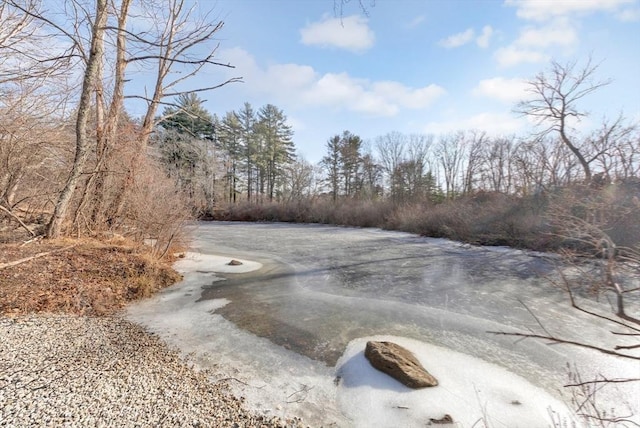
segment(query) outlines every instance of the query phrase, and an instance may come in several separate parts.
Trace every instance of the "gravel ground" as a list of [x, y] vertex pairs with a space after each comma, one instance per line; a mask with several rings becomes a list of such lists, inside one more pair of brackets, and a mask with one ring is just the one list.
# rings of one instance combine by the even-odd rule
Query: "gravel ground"
[[145, 332], [141, 327], [116, 317], [94, 317], [62, 315], [31, 315], [15, 318], [0, 317], [0, 426], [15, 427], [49, 426], [67, 427], [298, 427], [303, 425], [298, 419], [286, 421], [249, 412], [242, 406], [242, 400], [232, 396], [225, 382], [211, 382], [206, 373], [197, 371], [190, 367], [173, 351], [157, 338]]

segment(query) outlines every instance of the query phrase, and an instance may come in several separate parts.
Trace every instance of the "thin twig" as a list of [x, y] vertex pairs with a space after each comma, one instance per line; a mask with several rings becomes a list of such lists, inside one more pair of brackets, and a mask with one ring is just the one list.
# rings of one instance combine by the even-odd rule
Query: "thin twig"
[[605, 383], [622, 383], [635, 382], [640, 381], [640, 378], [618, 379], [612, 379], [602, 378], [604, 379], [599, 379], [588, 381], [581, 382], [570, 384], [562, 385], [565, 387], [579, 387], [592, 384]]
[[552, 336], [550, 332], [547, 330], [539, 319], [530, 309], [523, 301], [518, 298], [519, 299], [517, 299], [520, 304], [525, 307], [525, 308], [536, 321], [537, 323], [540, 327], [548, 336]]
[[227, 378], [222, 378], [215, 381], [215, 383], [218, 383], [232, 380], [247, 386], [258, 389], [262, 389], [267, 385], [260, 386], [260, 387], [248, 384], [236, 378], [232, 377], [225, 377]]
[[584, 343], [547, 336], [535, 334], [511, 332], [493, 331], [487, 331], [487, 333], [498, 335], [502, 335], [537, 339], [548, 340], [557, 344], [564, 344], [576, 346], [597, 351], [606, 354], [634, 360], [640, 360], [640, 356], [637, 356], [620, 353], [612, 350]]

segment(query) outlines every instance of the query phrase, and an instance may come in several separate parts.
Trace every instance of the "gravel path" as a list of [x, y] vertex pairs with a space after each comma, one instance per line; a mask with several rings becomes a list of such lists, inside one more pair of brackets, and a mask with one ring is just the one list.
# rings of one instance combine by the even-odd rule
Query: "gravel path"
[[257, 415], [244, 409], [241, 401], [230, 394], [228, 386], [223, 382], [210, 382], [205, 374], [190, 367], [162, 342], [136, 325], [116, 317], [97, 318], [62, 315], [34, 315], [15, 318], [0, 317], [0, 426], [15, 427], [49, 426], [62, 427], [290, 427], [303, 426], [299, 420], [283, 421], [277, 418]]

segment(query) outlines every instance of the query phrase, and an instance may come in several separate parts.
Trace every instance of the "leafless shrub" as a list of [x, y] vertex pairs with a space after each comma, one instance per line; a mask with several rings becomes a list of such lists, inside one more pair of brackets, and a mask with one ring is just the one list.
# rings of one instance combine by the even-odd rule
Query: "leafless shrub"
[[189, 212], [183, 197], [178, 191], [172, 181], [163, 175], [161, 167], [151, 162], [146, 162], [141, 164], [135, 177], [135, 181], [125, 198], [125, 207], [123, 211], [123, 228], [138, 241], [145, 241], [153, 246], [153, 254], [157, 257], [163, 257], [170, 253], [172, 246], [184, 245], [187, 238], [186, 232], [183, 228], [184, 223], [189, 219]]
[[633, 382], [637, 382], [639, 379], [608, 379], [602, 376], [587, 381], [583, 380], [581, 375], [577, 367], [567, 364], [567, 370], [569, 383], [564, 386], [571, 389], [571, 401], [577, 415], [582, 418], [590, 426], [594, 426], [603, 428], [614, 427], [635, 427], [640, 426], [631, 419], [633, 416], [633, 406], [628, 402], [620, 400], [618, 408], [604, 409], [599, 400], [599, 396], [605, 388], [613, 388]]

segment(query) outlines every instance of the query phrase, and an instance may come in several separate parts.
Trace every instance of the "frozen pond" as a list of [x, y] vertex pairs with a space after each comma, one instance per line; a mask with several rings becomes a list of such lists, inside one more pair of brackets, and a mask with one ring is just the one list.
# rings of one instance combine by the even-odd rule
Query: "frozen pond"
[[[604, 358], [596, 352], [560, 345], [551, 346], [536, 340], [517, 341], [512, 337], [492, 335], [487, 331], [540, 331], [532, 311], [548, 331], [568, 339], [586, 340], [603, 345], [612, 345], [610, 327], [569, 308], [566, 294], [552, 286], [546, 277], [554, 274], [554, 260], [544, 255], [497, 247], [474, 247], [445, 240], [424, 238], [399, 232], [310, 225], [234, 223], [199, 223], [190, 252], [242, 259], [245, 269], [214, 269], [206, 259], [179, 262], [177, 266], [186, 274], [183, 283], [130, 310], [130, 317], [148, 326], [187, 352], [193, 352], [201, 365], [214, 358], [246, 375], [247, 384], [260, 378], [271, 387], [244, 388], [250, 404], [277, 414], [302, 414], [307, 421], [342, 426], [367, 426], [353, 414], [353, 400], [346, 391], [336, 395], [333, 379], [340, 379], [348, 344], [369, 336], [400, 337], [418, 344], [429, 344], [437, 356], [440, 349], [471, 357], [509, 372], [558, 399], [569, 401], [561, 386], [567, 383], [567, 364], [578, 367], [584, 380], [599, 374], [611, 378], [640, 375], [639, 363]], [[637, 389], [620, 390], [613, 387], [602, 400], [614, 402], [621, 414], [628, 414], [632, 406], [637, 412]], [[482, 390], [465, 405], [482, 409]], [[514, 404], [536, 399], [525, 395], [504, 399]], [[541, 421], [539, 426], [550, 426], [551, 420]], [[409, 420], [402, 426], [412, 426]]]

